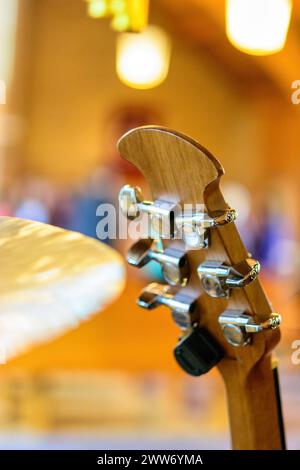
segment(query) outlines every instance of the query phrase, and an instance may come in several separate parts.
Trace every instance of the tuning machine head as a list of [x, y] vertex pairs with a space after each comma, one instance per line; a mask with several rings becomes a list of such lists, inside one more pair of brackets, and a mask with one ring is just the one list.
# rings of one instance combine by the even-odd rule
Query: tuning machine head
[[135, 243], [128, 251], [127, 258], [128, 263], [139, 268], [145, 266], [148, 262], [153, 261], [158, 262], [161, 266], [164, 277], [167, 283], [171, 285], [179, 285], [184, 286], [188, 280], [189, 274], [188, 258], [184, 250], [177, 245], [170, 245], [165, 249], [159, 249], [157, 241], [147, 238], [149, 239], [142, 239]]
[[[139, 218], [143, 214], [147, 214], [150, 219], [151, 231], [150, 229], [148, 235], [157, 238], [170, 239], [175, 238], [182, 238], [185, 244], [187, 249], [199, 249], [208, 247], [209, 233], [209, 228], [220, 226], [230, 223], [236, 219], [236, 211], [233, 209], [228, 209], [215, 217], [210, 217], [204, 210], [198, 211], [185, 210], [185, 206], [182, 207], [177, 203], [160, 198], [153, 202], [143, 200], [140, 188], [126, 185], [120, 190], [119, 197], [119, 205], [122, 212], [129, 220], [134, 220]], [[190, 208], [190, 204], [186, 205]]]
[[165, 305], [171, 309], [173, 318], [176, 324], [184, 331], [184, 335], [180, 339], [174, 350], [174, 355], [176, 360], [182, 369], [189, 374], [194, 376], [198, 376], [207, 372], [221, 360], [224, 354], [222, 348], [205, 328], [198, 326], [196, 322], [198, 315], [196, 297], [183, 291], [176, 291], [169, 286], [152, 283], [143, 290], [138, 300], [138, 304], [142, 307], [151, 310], [161, 305]]
[[251, 259], [247, 259], [235, 266], [229, 266], [224, 263], [217, 261], [207, 261], [203, 263], [198, 267], [197, 271], [204, 289], [206, 293], [212, 297], [228, 297], [231, 289], [244, 287], [253, 281], [258, 275], [260, 271], [260, 265], [258, 261]]
[[138, 219], [143, 214], [148, 214], [151, 229], [149, 229], [149, 234], [155, 234], [157, 238], [170, 239], [174, 237], [175, 233], [175, 221], [176, 215], [179, 211], [179, 207], [176, 203], [168, 201], [162, 199], [158, 199], [153, 202], [143, 200], [140, 188], [126, 185], [121, 188], [119, 195], [119, 205], [122, 213], [130, 220]]
[[178, 229], [181, 233], [186, 246], [192, 249], [198, 249], [207, 248], [209, 243], [209, 229], [219, 226], [225, 225], [234, 221], [237, 217], [237, 212], [233, 209], [228, 209], [215, 217], [212, 217], [207, 214], [204, 209], [200, 210], [192, 211], [185, 210], [177, 215], [175, 222]]
[[157, 283], [152, 283], [142, 290], [137, 302], [142, 307], [151, 310], [161, 305], [165, 305], [171, 310], [174, 321], [183, 330], [190, 328], [197, 319], [198, 315], [197, 306], [197, 297], [191, 293], [188, 293], [184, 290], [177, 290], [168, 285], [164, 285]]
[[272, 313], [266, 321], [258, 324], [254, 322], [253, 318], [242, 310], [228, 310], [219, 316], [219, 321], [225, 337], [229, 344], [236, 347], [241, 346], [246, 346], [251, 343], [252, 334], [267, 330], [273, 330], [278, 328], [281, 323], [281, 316], [277, 313]]

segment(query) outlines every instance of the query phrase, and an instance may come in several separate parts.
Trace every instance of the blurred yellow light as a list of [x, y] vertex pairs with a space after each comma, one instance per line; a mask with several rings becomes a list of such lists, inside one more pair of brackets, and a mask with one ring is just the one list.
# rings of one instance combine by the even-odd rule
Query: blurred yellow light
[[157, 86], [164, 81], [168, 73], [170, 58], [170, 41], [167, 35], [160, 28], [153, 26], [149, 26], [141, 33], [121, 33], [117, 39], [117, 44], [116, 67], [118, 76], [122, 82], [131, 87], [139, 89], [148, 89]]
[[292, 7], [292, 0], [227, 0], [226, 7], [226, 29], [228, 38], [235, 47], [244, 52], [255, 55], [268, 55], [280, 51], [284, 47], [291, 17]]
[[147, 25], [148, 20], [149, 0], [110, 0], [109, 7], [110, 12], [113, 16], [112, 22], [111, 24], [112, 28], [119, 32], [142, 32]]
[[144, 30], [148, 23], [149, 0], [127, 0], [127, 7], [130, 20], [130, 24], [129, 29], [132, 32], [140, 32]]
[[111, 22], [111, 25], [114, 30], [118, 32], [123, 32], [128, 30], [130, 25], [130, 20], [129, 16], [125, 13], [119, 13], [121, 14], [116, 14], [113, 18]]
[[107, 0], [88, 0], [88, 15], [93, 18], [100, 18], [105, 17], [108, 13], [108, 9]]
[[110, 11], [114, 14], [119, 14], [124, 12], [125, 10], [126, 12], [126, 1], [124, 0], [111, 0], [110, 3]]

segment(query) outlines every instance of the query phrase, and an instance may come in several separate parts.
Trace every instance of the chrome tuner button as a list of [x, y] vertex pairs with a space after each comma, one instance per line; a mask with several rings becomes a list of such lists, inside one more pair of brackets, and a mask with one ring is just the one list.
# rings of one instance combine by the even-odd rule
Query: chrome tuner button
[[141, 192], [138, 187], [133, 187], [129, 185], [125, 185], [120, 191], [119, 196], [119, 204], [121, 211], [129, 220], [133, 220], [139, 217], [140, 215], [145, 214], [149, 217], [149, 236], [157, 238], [170, 239], [174, 237], [175, 233], [175, 227], [174, 223], [176, 215], [179, 211], [179, 207], [176, 203], [167, 201], [162, 199], [158, 199], [153, 202], [143, 200]]
[[197, 297], [184, 291], [177, 291], [173, 288], [169, 286], [156, 283], [152, 283], [142, 290], [137, 302], [139, 306], [151, 310], [161, 305], [165, 305], [171, 310], [174, 321], [182, 330], [186, 330], [192, 327], [192, 326], [197, 319]]
[[245, 346], [249, 344], [251, 339], [250, 335], [245, 332], [242, 327], [238, 326], [239, 325], [232, 324], [228, 323], [230, 324], [224, 324], [223, 327], [223, 333], [228, 343], [236, 347], [241, 346]]
[[141, 191], [139, 187], [133, 187], [129, 185], [125, 185], [120, 191], [119, 196], [119, 204], [121, 211], [128, 219], [133, 220], [140, 216], [139, 205], [142, 199]]
[[189, 276], [189, 270], [188, 259], [185, 251], [176, 244], [171, 244], [165, 249], [160, 249], [156, 241], [152, 239], [141, 239], [130, 248], [127, 255], [127, 259], [128, 263], [139, 268], [145, 266], [148, 262], [153, 261], [159, 263], [162, 268], [163, 275], [167, 283], [173, 286], [178, 285], [185, 286]]
[[180, 270], [179, 266], [169, 262], [164, 262], [166, 263], [162, 263], [162, 270], [164, 278], [168, 284], [173, 286], [180, 285], [185, 285], [187, 281], [187, 276], [183, 275], [180, 271]]
[[217, 261], [207, 261], [203, 263], [198, 267], [197, 271], [204, 289], [206, 293], [212, 297], [228, 297], [231, 289], [244, 287], [253, 281], [258, 275], [260, 271], [260, 265], [258, 261], [251, 259], [247, 259], [237, 265], [233, 266], [229, 266], [224, 263]]
[[223, 297], [227, 297], [228, 295], [228, 288], [226, 288], [226, 286], [222, 284], [219, 278], [213, 275], [209, 274], [202, 276], [201, 282], [202, 280], [202, 285], [206, 293], [212, 297], [216, 298]]
[[169, 255], [170, 251], [173, 251], [168, 247], [163, 254], [167, 257], [171, 257], [174, 259], [169, 259], [169, 261], [164, 260], [164, 256], [161, 262], [162, 270], [164, 278], [168, 284], [172, 286], [176, 286], [178, 285], [185, 286], [189, 278], [190, 272], [188, 263], [188, 259], [186, 253], [177, 252], [177, 250]]
[[185, 245], [191, 249], [198, 249], [207, 248], [208, 244], [208, 231], [204, 227], [191, 224], [187, 223], [183, 223], [182, 228], [183, 242], [184, 240]]
[[258, 324], [254, 323], [253, 318], [241, 310], [226, 310], [219, 318], [219, 323], [223, 331], [225, 337], [229, 344], [236, 347], [249, 345], [252, 338], [252, 334], [267, 330], [272, 330], [278, 328], [281, 323], [281, 316], [277, 313], [272, 313], [266, 321]]

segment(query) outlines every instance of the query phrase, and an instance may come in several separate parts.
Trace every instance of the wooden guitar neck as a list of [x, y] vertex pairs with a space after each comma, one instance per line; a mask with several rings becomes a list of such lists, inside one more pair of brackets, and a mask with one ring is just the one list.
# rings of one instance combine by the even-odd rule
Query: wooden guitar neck
[[[251, 259], [240, 237], [234, 222], [234, 213], [224, 199], [219, 184], [224, 171], [218, 160], [198, 143], [182, 134], [160, 127], [150, 126], [135, 129], [124, 135], [119, 142], [120, 155], [137, 167], [148, 181], [154, 202], [143, 202], [140, 194], [134, 188], [124, 187], [120, 194], [120, 201], [123, 211], [131, 220], [144, 213], [150, 215], [150, 225], [157, 229], [157, 220], [169, 222], [170, 234], [158, 233], [158, 237], [163, 246], [163, 253], [158, 254], [152, 249], [151, 256], [161, 263], [168, 284], [172, 281], [172, 289], [149, 286], [144, 291], [139, 301], [141, 307], [152, 308], [161, 303], [170, 307], [174, 318], [183, 331], [183, 339], [188, 338], [177, 354], [185, 369], [196, 375], [205, 372], [216, 363], [225, 382], [227, 393], [233, 449], [280, 449], [284, 448], [282, 425], [278, 394], [271, 364], [271, 351], [281, 338], [279, 330], [280, 316], [274, 313], [258, 279], [259, 264]], [[169, 274], [171, 262], [173, 271], [182, 273], [179, 262], [188, 264], [188, 275], [172, 278]], [[212, 338], [210, 354], [195, 343], [196, 334], [208, 344]], [[139, 267], [141, 263], [136, 251], [131, 253], [129, 261]], [[173, 253], [184, 253], [184, 261], [179, 257]], [[223, 352], [223, 357], [220, 361], [219, 346]], [[197, 299], [188, 303], [187, 298]]]

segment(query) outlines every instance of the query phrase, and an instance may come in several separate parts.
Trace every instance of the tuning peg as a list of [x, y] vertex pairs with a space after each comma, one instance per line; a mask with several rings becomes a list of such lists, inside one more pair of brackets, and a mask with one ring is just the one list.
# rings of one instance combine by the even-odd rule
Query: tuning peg
[[140, 268], [146, 265], [148, 262], [153, 261], [160, 263], [161, 265], [164, 277], [167, 283], [171, 285], [185, 285], [188, 279], [189, 274], [188, 259], [184, 250], [177, 246], [168, 246], [165, 250], [161, 249], [158, 249], [157, 244], [153, 239], [141, 239], [130, 248], [127, 255], [127, 259], [128, 263], [136, 267]]
[[139, 206], [142, 202], [142, 196], [141, 191], [139, 187], [133, 187], [129, 185], [125, 185], [125, 186], [121, 188], [119, 195], [119, 202], [120, 208], [122, 212], [128, 219], [133, 220], [140, 216], [140, 212]]
[[152, 283], [142, 290], [137, 302], [142, 307], [151, 310], [161, 305], [165, 305], [171, 309], [173, 318], [177, 325], [182, 329], [190, 328], [197, 318], [197, 297], [182, 290], [178, 291], [169, 286], [156, 283]]
[[177, 215], [175, 219], [175, 225], [181, 233], [184, 241], [187, 246], [192, 249], [205, 248], [208, 246], [209, 229], [219, 226], [225, 225], [234, 221], [237, 217], [237, 212], [233, 209], [230, 208], [215, 217], [211, 217], [205, 212], [193, 212], [185, 211]]
[[120, 191], [119, 196], [119, 204], [122, 212], [128, 219], [132, 220], [136, 219], [143, 213], [150, 215], [151, 226], [155, 233], [162, 238], [182, 238], [188, 248], [193, 249], [204, 248], [208, 246], [208, 229], [230, 223], [236, 219], [238, 213], [233, 209], [228, 209], [215, 217], [211, 217], [205, 212], [199, 212], [185, 211], [185, 208], [180, 208], [179, 204], [161, 199], [153, 201], [143, 201], [140, 189], [126, 184]]
[[224, 355], [222, 348], [205, 328], [197, 326], [196, 322], [198, 314], [197, 309], [196, 297], [185, 292], [181, 291], [177, 292], [171, 286], [152, 283], [143, 290], [137, 302], [140, 306], [151, 310], [161, 305], [165, 305], [171, 309], [174, 321], [185, 333], [175, 348], [174, 353], [175, 359], [183, 370], [193, 376], [198, 376], [207, 372], [221, 360]]
[[203, 263], [198, 267], [197, 271], [202, 283], [202, 285], [206, 293], [212, 297], [228, 297], [230, 293], [230, 289], [240, 288], [244, 287], [256, 279], [260, 271], [260, 265], [258, 261], [251, 259], [247, 259], [237, 265], [233, 266], [229, 266], [224, 263], [216, 261], [207, 261]]
[[150, 201], [143, 201], [141, 191], [139, 187], [133, 187], [129, 185], [126, 185], [121, 188], [119, 195], [119, 203], [122, 213], [130, 220], [136, 219], [143, 213], [149, 215], [151, 226], [155, 233], [159, 235], [159, 237], [169, 239], [174, 237], [174, 224], [175, 216], [179, 209], [177, 204], [160, 199], [155, 200], [154, 202]]
[[256, 324], [251, 316], [246, 314], [243, 310], [228, 310], [219, 316], [219, 321], [226, 339], [232, 346], [247, 346], [251, 341], [251, 335], [266, 330], [273, 330], [278, 328], [281, 323], [281, 316], [277, 313], [272, 313], [268, 319], [260, 324]]

